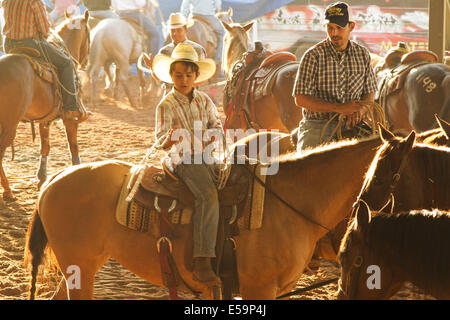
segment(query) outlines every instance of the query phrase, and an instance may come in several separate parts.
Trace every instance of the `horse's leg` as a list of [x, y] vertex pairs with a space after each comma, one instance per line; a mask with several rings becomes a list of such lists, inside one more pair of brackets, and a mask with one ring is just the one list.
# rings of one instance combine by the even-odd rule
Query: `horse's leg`
[[66, 133], [67, 138], [71, 155], [72, 165], [77, 165], [81, 163], [81, 160], [79, 155], [79, 151], [77, 135], [78, 129], [78, 122], [69, 120], [64, 122]]
[[[3, 168], [3, 163], [2, 163], [6, 148], [2, 147], [0, 149], [0, 176], [1, 184], [3, 188], [3, 200], [8, 201], [12, 201], [16, 200], [15, 197], [14, 197], [7, 178]], [[0, 205], [2, 202], [2, 198], [0, 198]]]
[[140, 85], [140, 107], [143, 107], [144, 103], [143, 101], [146, 90], [146, 84], [144, 75], [143, 71], [141, 71], [138, 67], [137, 72], [139, 77]]
[[44, 183], [47, 178], [47, 167], [48, 157], [50, 149], [49, 134], [50, 127], [48, 123], [39, 123], [40, 141], [41, 141], [40, 158], [39, 165], [37, 173], [37, 177], [39, 181], [38, 186], [39, 188]]

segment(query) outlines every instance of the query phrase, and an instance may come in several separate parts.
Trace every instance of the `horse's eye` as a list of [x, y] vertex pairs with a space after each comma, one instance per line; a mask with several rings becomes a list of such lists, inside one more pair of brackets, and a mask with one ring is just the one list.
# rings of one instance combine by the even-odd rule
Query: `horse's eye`
[[383, 185], [383, 180], [375, 176], [373, 180], [373, 184], [377, 186]]

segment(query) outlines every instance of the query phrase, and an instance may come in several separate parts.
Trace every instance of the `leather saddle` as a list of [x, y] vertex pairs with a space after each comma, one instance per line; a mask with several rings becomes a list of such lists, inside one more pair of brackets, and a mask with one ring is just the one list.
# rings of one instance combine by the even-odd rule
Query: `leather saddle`
[[56, 84], [58, 76], [57, 75], [57, 69], [54, 65], [50, 63], [45, 61], [41, 56], [39, 51], [33, 48], [29, 47], [17, 47], [9, 50], [8, 54], [18, 54], [24, 57], [29, 61], [37, 75], [42, 79], [52, 84]]
[[383, 64], [384, 69], [378, 69], [377, 75], [378, 81], [378, 89], [375, 97], [375, 101], [379, 101], [382, 106], [385, 107], [385, 103], [386, 97], [398, 91], [403, 88], [406, 79], [409, 73], [414, 68], [426, 64], [439, 62], [436, 54], [430, 51], [422, 50], [420, 51], [414, 51], [403, 55], [397, 52], [393, 52], [385, 58], [386, 62]]
[[[156, 167], [148, 167], [145, 170], [138, 190], [134, 198], [146, 207], [154, 208], [155, 195], [167, 200], [177, 200], [177, 205], [175, 210], [188, 207], [193, 208], [196, 200], [186, 185], [182, 181], [174, 179], [171, 175], [167, 173], [167, 169], [163, 169]], [[231, 206], [240, 204], [246, 198], [249, 184], [249, 178], [247, 172], [242, 167], [234, 166], [231, 172], [226, 185], [223, 189], [219, 191], [219, 201], [221, 206]]]
[[283, 52], [273, 53], [264, 49], [261, 42], [255, 42], [255, 50], [245, 53], [243, 60], [234, 65], [241, 68], [232, 71], [231, 81], [227, 83], [224, 106], [232, 107], [235, 115], [239, 115], [245, 119], [246, 127], [257, 127], [255, 109], [255, 101], [271, 94], [276, 75], [285, 67], [290, 64], [297, 63], [296, 56], [289, 52]]

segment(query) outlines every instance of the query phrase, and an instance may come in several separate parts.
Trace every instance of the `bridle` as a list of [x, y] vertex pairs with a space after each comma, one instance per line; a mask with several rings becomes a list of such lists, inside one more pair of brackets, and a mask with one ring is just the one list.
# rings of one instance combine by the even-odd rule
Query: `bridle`
[[[339, 290], [343, 294], [345, 298], [349, 299], [351, 297], [355, 297], [357, 293], [358, 280], [360, 276], [361, 271], [361, 267], [364, 261], [363, 256], [358, 253], [353, 259], [351, 266], [346, 275], [345, 280], [346, 285], [344, 289], [342, 282], [342, 275], [338, 282], [338, 286]], [[349, 288], [350, 284], [352, 286]]]

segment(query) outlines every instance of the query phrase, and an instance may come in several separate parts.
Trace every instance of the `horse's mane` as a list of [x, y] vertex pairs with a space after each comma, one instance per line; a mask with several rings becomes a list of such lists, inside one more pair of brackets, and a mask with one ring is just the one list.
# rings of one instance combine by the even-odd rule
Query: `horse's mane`
[[301, 159], [309, 158], [313, 159], [325, 153], [329, 153], [331, 158], [333, 156], [332, 151], [340, 152], [350, 146], [354, 146], [371, 141], [380, 140], [381, 145], [381, 140], [378, 135], [374, 135], [369, 137], [360, 139], [347, 139], [318, 146], [318, 147], [305, 150], [301, 153], [295, 152], [288, 153], [284, 155], [280, 156], [278, 160], [280, 164], [285, 163], [295, 162]]
[[412, 280], [426, 292], [430, 292], [434, 289], [450, 286], [450, 279], [448, 275], [450, 268], [450, 243], [449, 239], [450, 229], [450, 212], [420, 210], [395, 214], [381, 213], [373, 216], [364, 235], [365, 240], [375, 256], [383, 256], [388, 265], [395, 266], [404, 273], [408, 275], [408, 280]]

